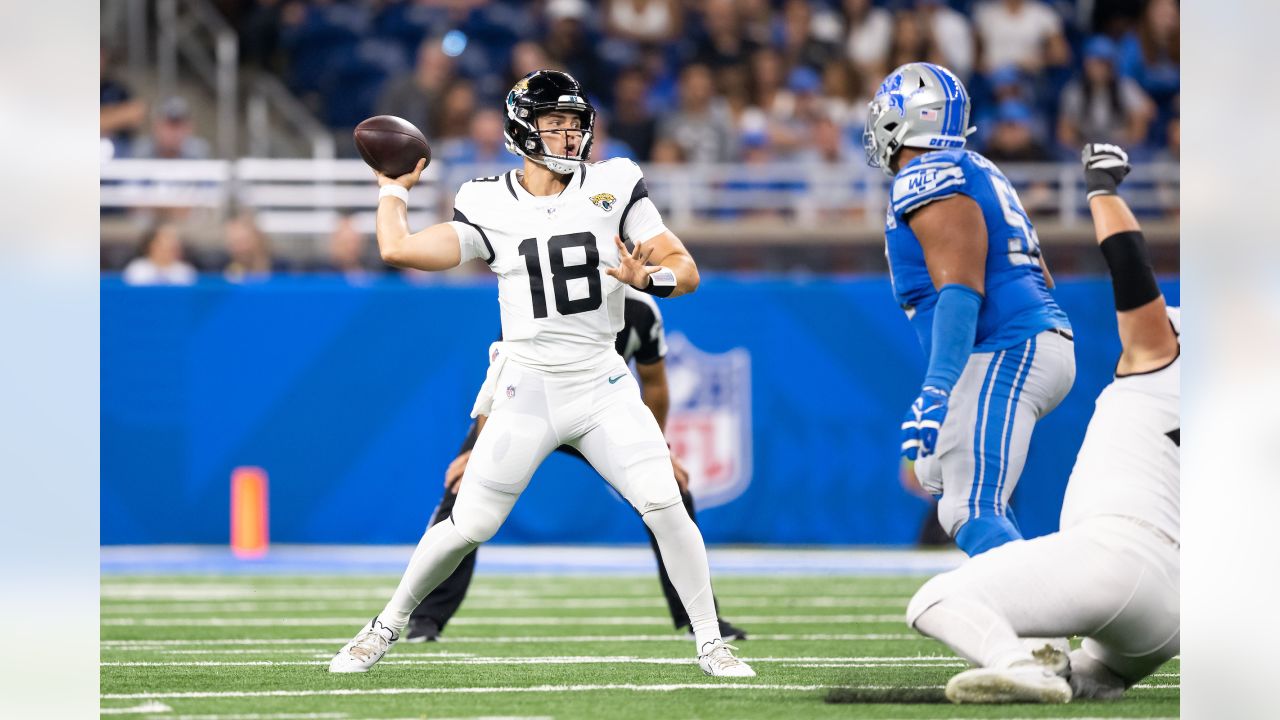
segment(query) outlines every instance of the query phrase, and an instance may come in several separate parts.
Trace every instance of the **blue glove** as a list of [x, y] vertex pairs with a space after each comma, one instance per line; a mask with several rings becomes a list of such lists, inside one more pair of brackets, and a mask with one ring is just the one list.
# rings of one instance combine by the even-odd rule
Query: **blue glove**
[[949, 397], [947, 392], [938, 388], [926, 385], [908, 411], [901, 426], [902, 434], [901, 454], [911, 461], [931, 455], [936, 449], [939, 430], [946, 417]]

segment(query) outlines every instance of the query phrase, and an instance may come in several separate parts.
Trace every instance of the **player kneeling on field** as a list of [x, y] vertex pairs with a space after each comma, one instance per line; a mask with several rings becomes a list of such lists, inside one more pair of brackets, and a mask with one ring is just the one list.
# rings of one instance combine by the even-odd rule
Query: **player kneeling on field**
[[[1100, 247], [1111, 272], [1122, 351], [1113, 382], [1101, 392], [1065, 493], [1059, 532], [1031, 540], [1009, 542], [925, 583], [909, 603], [906, 621], [921, 633], [938, 639], [981, 667], [958, 674], [947, 684], [946, 696], [954, 702], [1067, 702], [1072, 698], [1116, 698], [1178, 653], [1180, 630], [1179, 596], [1180, 342], [1179, 309], [1167, 307], [1154, 278], [1139, 225], [1115, 189], [1130, 169], [1126, 154], [1117, 146], [1090, 144], [1083, 151], [1089, 203]], [[1083, 644], [1067, 658], [1028, 652], [1019, 638], [1083, 635]]]

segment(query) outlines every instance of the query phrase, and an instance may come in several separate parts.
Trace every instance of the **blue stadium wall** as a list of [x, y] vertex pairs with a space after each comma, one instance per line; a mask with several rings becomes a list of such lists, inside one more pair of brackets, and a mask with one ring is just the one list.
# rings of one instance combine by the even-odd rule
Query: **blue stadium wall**
[[[189, 288], [134, 288], [106, 276], [101, 289], [101, 539], [104, 544], [228, 543], [230, 477], [235, 466], [259, 465], [269, 472], [271, 541], [294, 543], [415, 543], [440, 496], [443, 471], [462, 441], [498, 322], [495, 284], [487, 280], [420, 286], [393, 279], [358, 288], [335, 278], [291, 278], [244, 286], [209, 279]], [[898, 478], [898, 424], [923, 375], [923, 357], [885, 278], [793, 279], [708, 276], [695, 296], [662, 302], [668, 326], [708, 353], [748, 348], [752, 364], [753, 472], [749, 488], [734, 501], [698, 513], [704, 534], [711, 543], [826, 544], [913, 544], [930, 506], [903, 489]], [[1109, 380], [1119, 350], [1109, 284], [1104, 278], [1061, 281], [1055, 293], [1076, 329], [1078, 374], [1072, 393], [1036, 430], [1028, 463], [1013, 502], [1024, 532], [1035, 536], [1056, 530], [1062, 492], [1098, 392]], [[581, 462], [556, 454], [540, 470], [494, 542], [519, 543], [643, 543], [641, 521]], [[1178, 303], [1177, 280], [1163, 283], [1168, 298]]]

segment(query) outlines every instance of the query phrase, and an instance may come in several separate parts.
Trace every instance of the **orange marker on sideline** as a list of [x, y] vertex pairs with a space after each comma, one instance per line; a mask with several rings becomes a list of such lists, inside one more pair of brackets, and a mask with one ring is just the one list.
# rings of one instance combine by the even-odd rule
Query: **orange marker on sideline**
[[266, 554], [269, 542], [268, 521], [268, 484], [266, 472], [259, 467], [240, 467], [233, 470], [231, 481], [231, 550], [236, 557], [244, 559], [260, 558]]

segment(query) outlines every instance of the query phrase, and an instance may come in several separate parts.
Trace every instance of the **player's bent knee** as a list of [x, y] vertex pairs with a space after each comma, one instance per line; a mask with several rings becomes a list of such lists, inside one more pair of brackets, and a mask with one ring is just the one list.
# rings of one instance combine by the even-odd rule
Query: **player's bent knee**
[[924, 584], [913, 596], [908, 604], [906, 612], [906, 621], [909, 627], [915, 628], [918, 620], [926, 611], [946, 598], [953, 584], [949, 572], [934, 577]]
[[478, 544], [486, 542], [494, 536], [505, 520], [514, 504], [515, 497], [477, 484], [464, 495], [460, 497], [451, 514], [451, 519], [458, 533], [470, 543]]
[[651, 512], [683, 504], [678, 485], [675, 480], [669, 454], [664, 454], [639, 460], [626, 469], [628, 492], [627, 499], [643, 517]]

